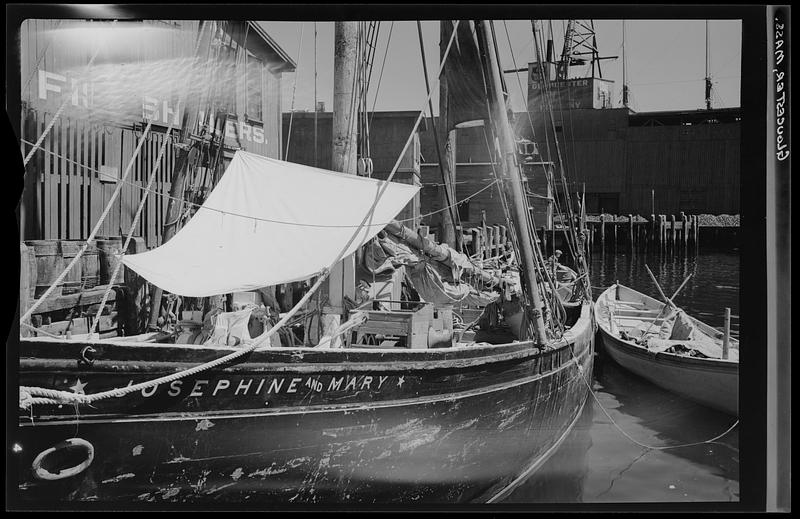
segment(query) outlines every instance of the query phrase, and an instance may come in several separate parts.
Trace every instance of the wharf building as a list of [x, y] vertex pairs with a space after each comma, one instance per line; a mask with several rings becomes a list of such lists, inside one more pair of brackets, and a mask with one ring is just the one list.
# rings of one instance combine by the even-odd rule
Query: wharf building
[[222, 173], [237, 148], [273, 158], [282, 158], [281, 119], [281, 74], [295, 70], [293, 59], [255, 22], [238, 21], [177, 21], [173, 20], [107, 21], [27, 19], [20, 26], [21, 98], [20, 138], [24, 157], [58, 113], [58, 117], [27, 165], [20, 213], [22, 240], [86, 240], [126, 170], [147, 124], [153, 123], [114, 206], [104, 222], [98, 236], [126, 236], [164, 140], [169, 137], [152, 190], [133, 236], [143, 239], [148, 249], [161, 244], [178, 145], [185, 145], [188, 137], [203, 142], [200, 160], [186, 173], [185, 198], [201, 200]]

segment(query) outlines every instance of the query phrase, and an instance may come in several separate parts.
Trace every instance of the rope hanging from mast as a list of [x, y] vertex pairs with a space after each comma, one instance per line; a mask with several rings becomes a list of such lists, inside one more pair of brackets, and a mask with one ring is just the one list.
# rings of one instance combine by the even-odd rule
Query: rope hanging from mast
[[[191, 376], [201, 372], [221, 366], [254, 351], [285, 325], [311, 298], [327, 278], [333, 267], [338, 264], [353, 241], [360, 235], [362, 227], [370, 218], [397, 171], [408, 148], [411, 143], [424, 114], [424, 103], [407, 139], [386, 181], [377, 192], [372, 206], [350, 238], [328, 268], [322, 270], [314, 284], [298, 303], [288, 312], [270, 329], [249, 343], [246, 347], [214, 360], [186, 370], [152, 380], [90, 395], [83, 395], [37, 387], [20, 387], [19, 408], [26, 409], [35, 404], [56, 404], [64, 402], [86, 404], [113, 397], [120, 397], [144, 389], [153, 387]], [[451, 38], [441, 63], [439, 73], [440, 74], [455, 38]], [[33, 312], [29, 311], [20, 321], [21, 323]], [[430, 94], [425, 99], [426, 104], [430, 98]]]

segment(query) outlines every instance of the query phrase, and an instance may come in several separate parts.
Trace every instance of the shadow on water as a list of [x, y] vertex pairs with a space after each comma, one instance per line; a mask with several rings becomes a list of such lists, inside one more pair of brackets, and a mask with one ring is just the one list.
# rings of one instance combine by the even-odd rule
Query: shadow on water
[[[736, 418], [699, 405], [668, 392], [626, 371], [601, 353], [597, 358], [593, 379], [594, 396], [589, 396], [581, 416], [562, 445], [546, 463], [505, 499], [505, 503], [718, 502], [739, 501], [739, 432], [737, 427], [715, 442], [663, 450], [646, 449], [633, 441], [653, 447], [681, 445], [709, 440], [728, 430]], [[716, 252], [688, 258], [630, 257], [624, 253], [599, 255], [592, 260], [593, 286], [606, 287], [618, 280], [623, 284], [652, 295], [658, 294], [644, 267], [646, 262], [664, 289], [670, 296], [689, 272], [694, 275], [676, 300], [686, 311], [713, 326], [722, 326], [724, 307], [730, 307], [733, 314], [738, 316], [739, 263], [737, 254]]]
[[601, 409], [600, 405], [624, 432], [639, 443], [653, 447], [685, 444], [706, 441], [724, 432], [735, 422], [735, 418], [698, 405], [662, 390], [644, 380], [629, 374], [609, 359], [603, 359], [593, 385], [596, 399], [590, 395], [581, 416], [559, 450], [537, 471], [505, 499], [505, 503], [551, 503], [666, 502], [697, 501], [716, 502], [739, 501], [738, 429], [734, 429], [716, 442], [664, 450], [645, 449], [623, 435]]

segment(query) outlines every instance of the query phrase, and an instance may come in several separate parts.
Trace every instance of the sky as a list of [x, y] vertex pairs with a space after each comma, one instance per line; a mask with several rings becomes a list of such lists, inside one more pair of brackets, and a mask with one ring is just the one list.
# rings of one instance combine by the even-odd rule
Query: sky
[[[631, 107], [637, 112], [705, 109], [706, 20], [626, 20], [625, 27], [626, 74], [631, 95]], [[332, 110], [334, 22], [283, 22], [261, 21], [261, 25], [298, 64], [296, 72], [283, 74], [283, 110], [313, 110], [315, 96], [314, 70], [317, 74], [316, 99], [325, 103], [326, 111]], [[384, 19], [380, 26], [368, 99], [369, 105], [379, 111], [421, 110], [426, 108], [426, 94], [416, 21], [405, 20], [392, 22]], [[741, 49], [741, 22], [737, 20], [709, 20], [710, 75], [713, 83], [712, 108], [738, 107], [740, 103]], [[497, 20], [494, 24], [503, 70], [522, 68], [535, 58], [530, 20]], [[601, 60], [602, 77], [615, 81], [614, 107], [622, 106], [622, 20], [595, 20], [595, 29], [600, 56], [619, 56], [616, 60]], [[421, 21], [430, 82], [439, 68], [439, 21]], [[526, 73], [506, 74], [514, 111], [525, 111]], [[563, 37], [564, 20], [553, 20], [552, 24], [555, 53], [560, 54]], [[572, 77], [588, 76], [585, 67], [573, 67]], [[434, 113], [438, 115], [438, 93], [433, 93]], [[385, 55], [385, 67], [378, 83]], [[315, 24], [316, 28], [316, 61], [315, 56]]]

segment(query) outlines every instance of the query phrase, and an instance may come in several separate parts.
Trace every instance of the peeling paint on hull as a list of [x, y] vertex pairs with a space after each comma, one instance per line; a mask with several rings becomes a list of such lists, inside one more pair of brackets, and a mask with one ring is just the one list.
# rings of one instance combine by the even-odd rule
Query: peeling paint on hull
[[[357, 359], [373, 360], [362, 353], [349, 359], [351, 371], [332, 376], [323, 366], [302, 375], [282, 371], [284, 393], [253, 394], [258, 378], [269, 372], [229, 367], [185, 383], [198, 393], [204, 388], [203, 396], [171, 397], [168, 387], [152, 397], [130, 395], [81, 412], [79, 435], [95, 447], [95, 463], [82, 474], [56, 485], [31, 479], [30, 462], [41, 451], [75, 434], [75, 416], [67, 409], [35, 408], [33, 427], [29, 416], [21, 416], [16, 439], [24, 449], [13, 457], [18, 469], [18, 499], [30, 503], [88, 499], [112, 502], [200, 503], [206, 501], [261, 503], [441, 503], [485, 501], [504, 489], [566, 434], [585, 401], [592, 369], [594, 328], [589, 322], [576, 332], [570, 345], [537, 356], [525, 353], [519, 344], [494, 347], [493, 357], [474, 362], [480, 353], [453, 354], [451, 368], [403, 367], [402, 362], [388, 362], [385, 368], [359, 372]], [[72, 383], [78, 375], [89, 390], [117, 383], [131, 374], [74, 367], [45, 375]], [[22, 364], [21, 377], [41, 386], [42, 370], [26, 370]], [[307, 352], [301, 365], [308, 367], [313, 356]], [[311, 379], [326, 383], [321, 392], [318, 384], [304, 382]], [[128, 402], [135, 412], [121, 412]]]

